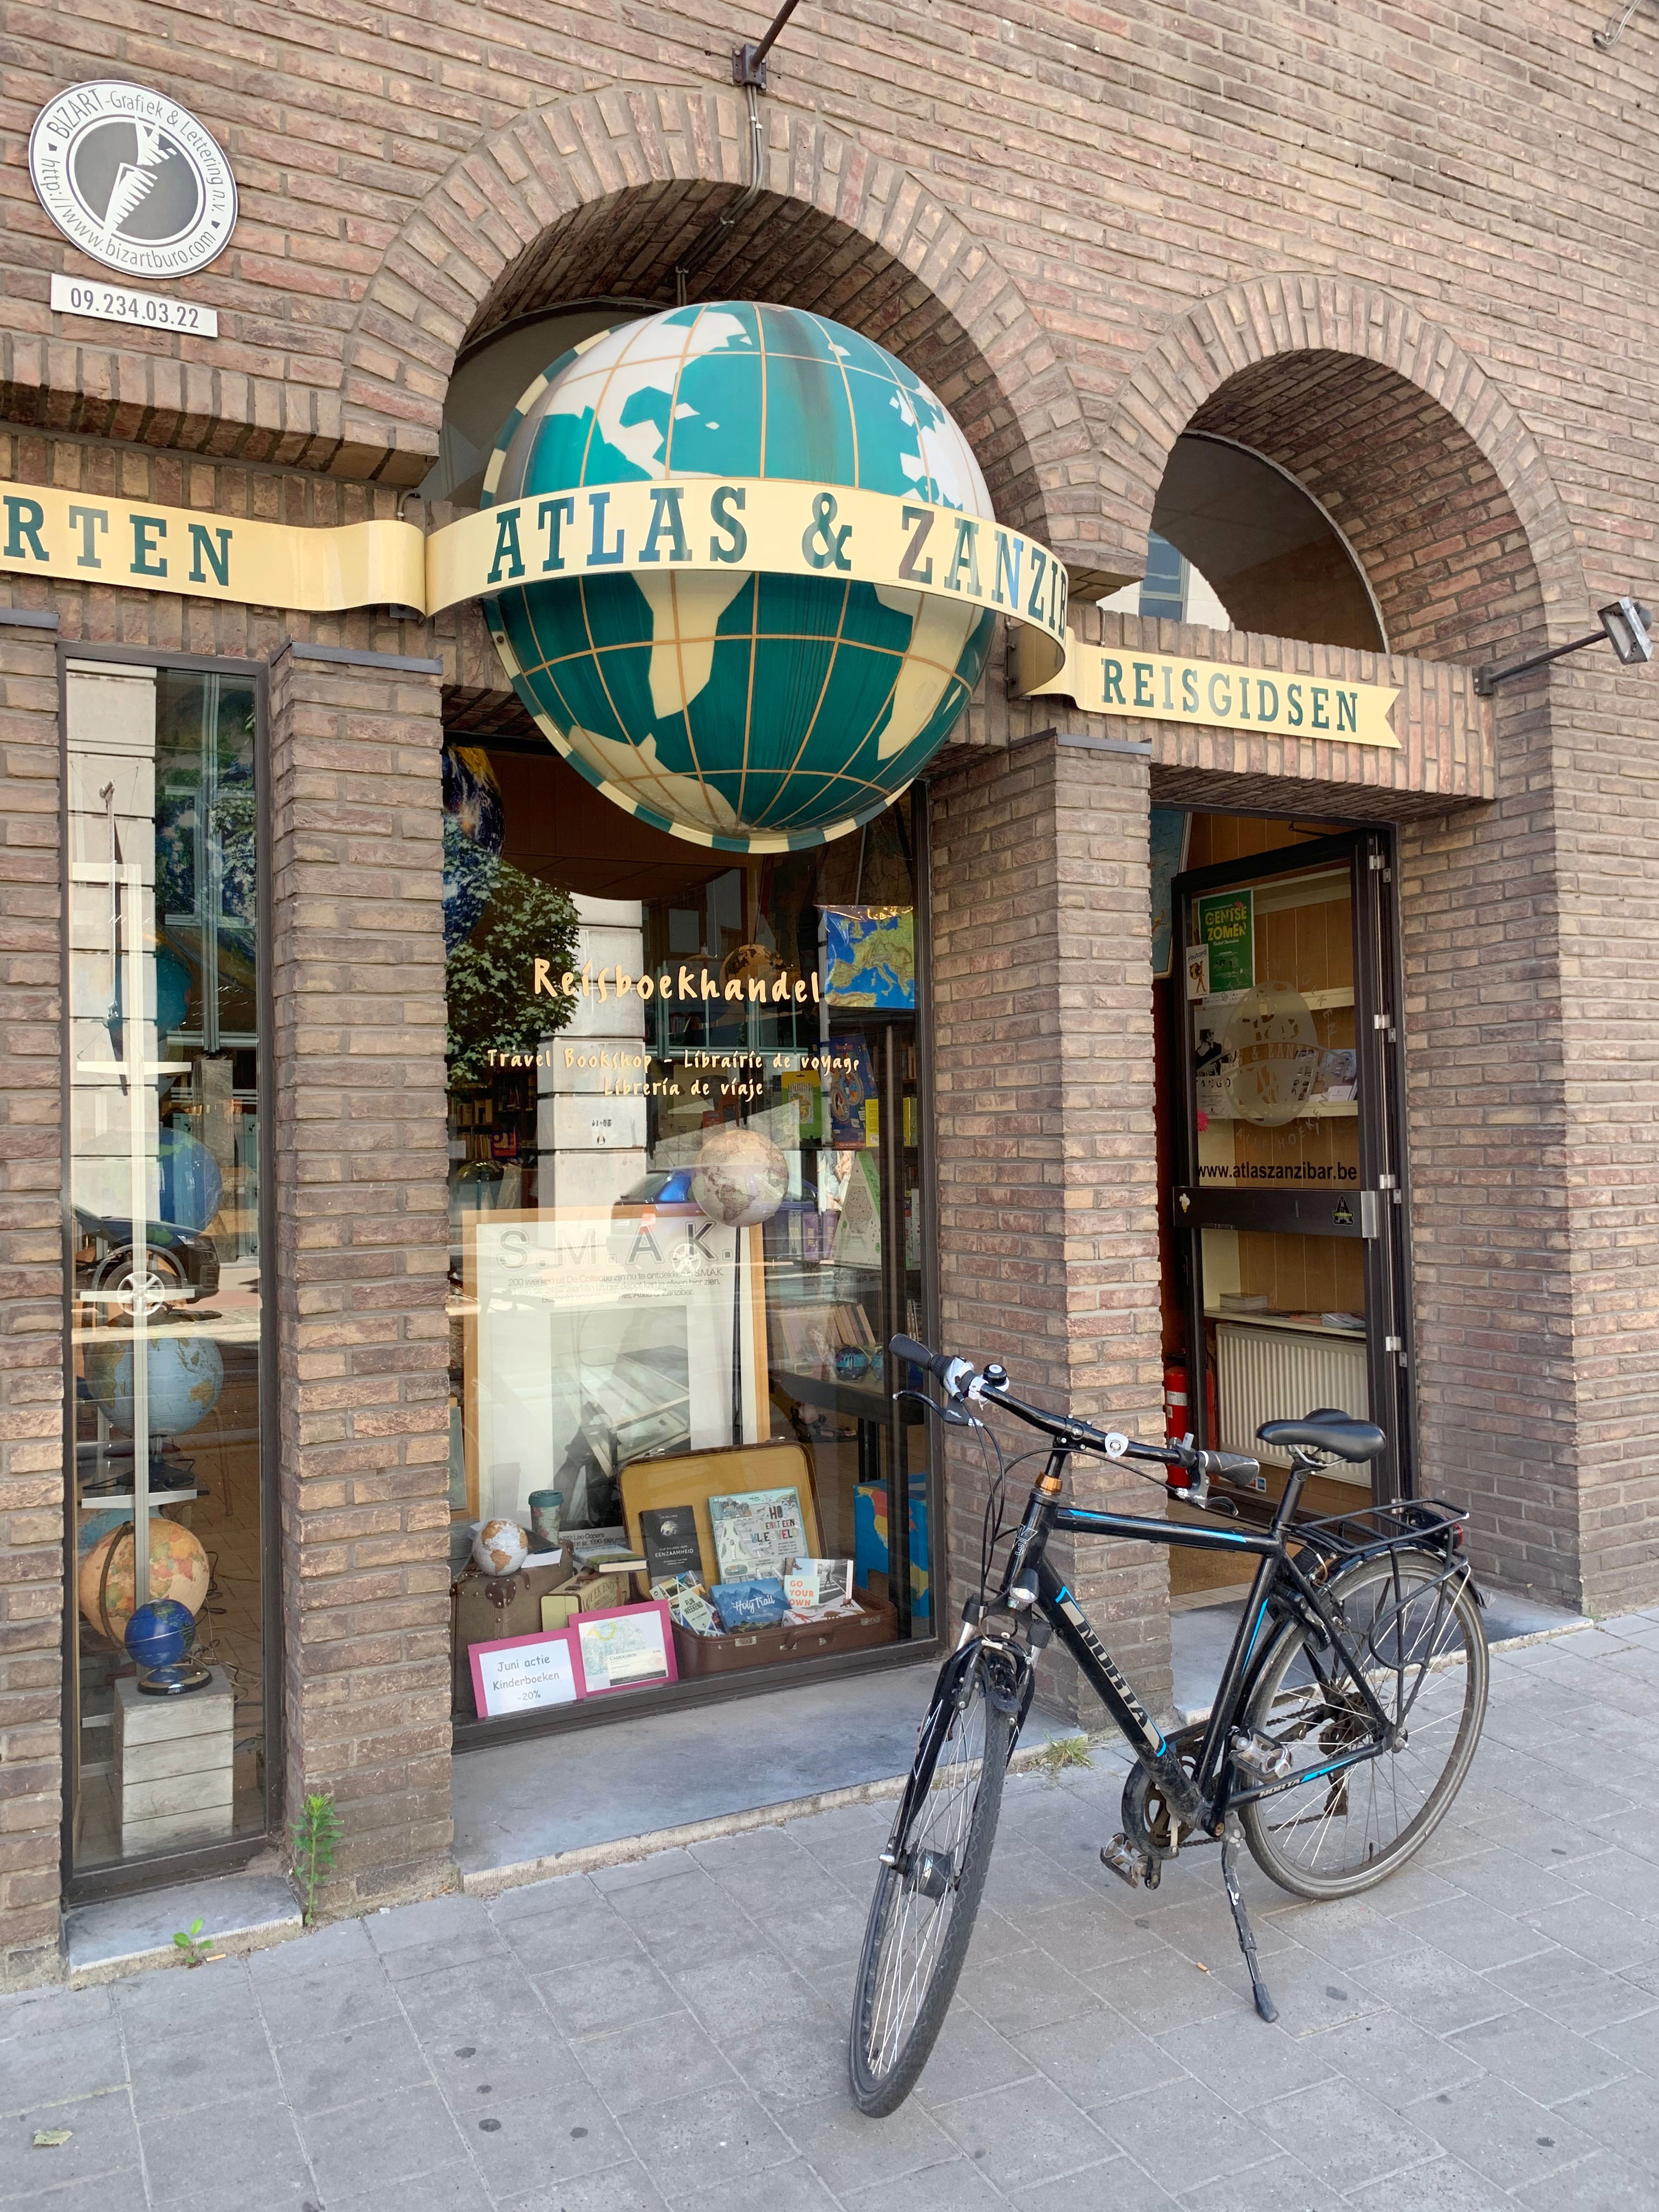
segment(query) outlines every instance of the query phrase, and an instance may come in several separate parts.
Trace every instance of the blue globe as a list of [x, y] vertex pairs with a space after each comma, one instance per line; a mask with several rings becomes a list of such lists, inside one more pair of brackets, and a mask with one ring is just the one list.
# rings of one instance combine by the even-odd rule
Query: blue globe
[[178, 1665], [189, 1650], [196, 1632], [196, 1621], [189, 1608], [174, 1599], [160, 1599], [138, 1607], [130, 1619], [123, 1638], [128, 1655], [140, 1668], [146, 1670]]
[[[187, 1432], [215, 1409], [224, 1384], [224, 1364], [218, 1345], [209, 1336], [167, 1335], [152, 1338], [148, 1342], [149, 1429], [152, 1437], [173, 1437]], [[88, 1374], [88, 1389], [115, 1430], [131, 1435], [136, 1418], [133, 1350], [130, 1342], [112, 1357], [103, 1357]]]
[[442, 753], [443, 858], [442, 908], [446, 952], [452, 951], [470, 937], [489, 900], [499, 866], [506, 829], [501, 792], [483, 749], [447, 746]]
[[[514, 586], [484, 605], [517, 693], [545, 734], [587, 779], [654, 827], [734, 852], [812, 847], [868, 820], [905, 789], [951, 730], [981, 678], [995, 617], [939, 597], [866, 583], [738, 572], [546, 580]], [[850, 329], [805, 311], [748, 302], [690, 305], [620, 326], [563, 357], [530, 390], [504, 430], [486, 477], [486, 503], [671, 476], [782, 478], [875, 490], [991, 518], [993, 504], [969, 447], [940, 402], [895, 356]]]

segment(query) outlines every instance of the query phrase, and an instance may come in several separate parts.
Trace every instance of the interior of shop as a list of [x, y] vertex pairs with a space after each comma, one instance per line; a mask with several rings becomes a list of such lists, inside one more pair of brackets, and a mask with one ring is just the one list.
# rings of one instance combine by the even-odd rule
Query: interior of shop
[[74, 1259], [70, 1299], [75, 1537], [70, 1821], [73, 1869], [82, 1873], [256, 1834], [265, 1826], [264, 1537], [260, 1455], [261, 1238], [254, 685], [247, 677], [71, 662], [66, 681], [70, 834], [70, 1204]]
[[831, 845], [756, 857], [698, 849], [623, 812], [535, 738], [450, 743], [444, 757], [450, 1181], [451, 1510], [455, 1720], [463, 1737], [514, 1717], [557, 1726], [729, 1686], [764, 1686], [815, 1661], [839, 1661], [931, 1636], [931, 1476], [924, 1429], [890, 1401], [882, 1347], [896, 1329], [921, 1330], [923, 1277], [915, 826], [908, 799]]

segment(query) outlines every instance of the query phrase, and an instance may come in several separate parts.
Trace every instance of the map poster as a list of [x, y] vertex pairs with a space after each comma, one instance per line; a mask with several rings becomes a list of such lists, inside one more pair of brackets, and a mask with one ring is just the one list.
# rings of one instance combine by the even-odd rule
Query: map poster
[[1243, 993], [1254, 988], [1254, 933], [1253, 893], [1247, 889], [1200, 896], [1194, 904], [1198, 941], [1208, 951], [1208, 996]]
[[822, 905], [825, 1000], [832, 1006], [898, 1012], [915, 1010], [915, 909], [893, 906]]
[[1150, 834], [1152, 886], [1152, 973], [1155, 978], [1167, 977], [1172, 970], [1173, 878], [1184, 867], [1192, 816], [1185, 811], [1152, 807]]
[[586, 1696], [678, 1679], [667, 1604], [660, 1600], [643, 1604], [577, 1614], [572, 1626], [580, 1668], [582, 1694]]

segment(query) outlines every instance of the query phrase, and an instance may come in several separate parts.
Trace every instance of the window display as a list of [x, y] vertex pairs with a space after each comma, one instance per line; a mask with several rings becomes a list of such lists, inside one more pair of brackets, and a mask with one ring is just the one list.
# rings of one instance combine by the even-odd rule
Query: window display
[[[883, 1345], [922, 1316], [914, 833], [908, 799], [833, 845], [763, 857], [728, 855], [661, 834], [611, 805], [539, 744], [450, 744], [444, 763], [450, 1144], [451, 1501], [457, 1720], [671, 1690], [696, 1677], [893, 1644], [931, 1632], [926, 1432], [892, 1406]], [[887, 1494], [897, 1484], [910, 1501], [900, 1545], [890, 1546]]]
[[74, 1534], [70, 1796], [76, 1872], [255, 1835], [265, 1827], [263, 1498], [260, 1456], [261, 1273], [255, 762], [256, 696], [252, 677], [71, 660], [66, 672], [69, 933], [70, 1321], [70, 1486]]

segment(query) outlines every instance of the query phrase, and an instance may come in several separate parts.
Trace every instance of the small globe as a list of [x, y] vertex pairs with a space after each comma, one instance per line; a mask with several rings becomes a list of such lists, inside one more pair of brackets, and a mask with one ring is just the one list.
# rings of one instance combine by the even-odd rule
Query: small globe
[[787, 1195], [790, 1173], [781, 1150], [761, 1130], [729, 1125], [713, 1130], [702, 1143], [690, 1187], [693, 1200], [709, 1218], [726, 1226], [738, 1228], [759, 1224], [769, 1219]]
[[484, 1575], [504, 1576], [517, 1573], [525, 1565], [531, 1553], [531, 1538], [521, 1527], [502, 1517], [486, 1521], [478, 1529], [472, 1548], [474, 1559]]
[[484, 750], [469, 747], [447, 747], [441, 756], [442, 783], [443, 925], [446, 952], [453, 951], [470, 936], [488, 904], [500, 865], [505, 835], [503, 798]]
[[[88, 1623], [115, 1643], [121, 1643], [135, 1608], [132, 1524], [129, 1519], [94, 1544], [81, 1561], [77, 1577], [77, 1596], [81, 1612]], [[210, 1579], [210, 1565], [199, 1541], [190, 1530], [156, 1514], [149, 1522], [150, 1600], [173, 1599], [195, 1615], [206, 1600]]]
[[1233, 1009], [1223, 1042], [1230, 1061], [1227, 1089], [1238, 1115], [1248, 1122], [1269, 1127], [1287, 1123], [1301, 1113], [1311, 1093], [1322, 1055], [1316, 1025], [1304, 998], [1289, 985], [1267, 983], [1249, 991]]
[[[151, 1437], [177, 1436], [186, 1432], [213, 1410], [223, 1389], [224, 1363], [217, 1344], [210, 1337], [162, 1335], [148, 1340], [149, 1427]], [[129, 1340], [112, 1362], [104, 1352], [94, 1368], [89, 1362], [88, 1387], [114, 1429], [124, 1434], [132, 1434], [136, 1415], [133, 1390], [133, 1347]]]
[[[544, 732], [586, 779], [654, 827], [717, 848], [764, 853], [819, 844], [869, 819], [903, 792], [954, 726], [981, 677], [995, 618], [975, 606], [890, 586], [734, 570], [534, 580], [484, 604], [517, 693]], [[749, 302], [691, 304], [621, 325], [562, 357], [520, 403], [499, 440], [486, 504], [669, 476], [778, 479], [865, 489], [990, 519], [993, 503], [970, 447], [939, 400], [894, 356], [846, 326], [799, 309]]]
[[138, 1607], [128, 1621], [123, 1639], [128, 1655], [142, 1670], [176, 1666], [187, 1653], [195, 1638], [196, 1620], [189, 1608], [173, 1598], [152, 1601]]

